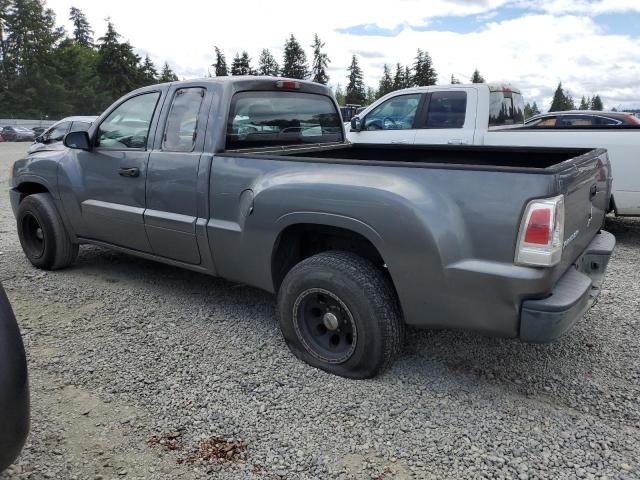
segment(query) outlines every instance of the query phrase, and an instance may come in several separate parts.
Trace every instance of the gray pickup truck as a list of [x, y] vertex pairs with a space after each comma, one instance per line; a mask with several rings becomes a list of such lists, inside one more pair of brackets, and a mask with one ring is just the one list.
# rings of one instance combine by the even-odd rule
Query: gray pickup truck
[[46, 269], [65, 268], [75, 260], [79, 244], [94, 244], [258, 287], [277, 294], [278, 315], [284, 338], [295, 355], [314, 366], [348, 378], [370, 378], [389, 365], [402, 346], [404, 326], [475, 329], [486, 334], [539, 342], [551, 341], [567, 331], [593, 302], [616, 240], [601, 229], [611, 190], [610, 166], [605, 150], [485, 147], [351, 145], [345, 142], [342, 119], [330, 89], [314, 83], [266, 77], [228, 77], [155, 85], [138, 90], [120, 99], [94, 122], [89, 131], [68, 133], [64, 151], [37, 152], [15, 163], [12, 174], [11, 200], [24, 253], [35, 266]]

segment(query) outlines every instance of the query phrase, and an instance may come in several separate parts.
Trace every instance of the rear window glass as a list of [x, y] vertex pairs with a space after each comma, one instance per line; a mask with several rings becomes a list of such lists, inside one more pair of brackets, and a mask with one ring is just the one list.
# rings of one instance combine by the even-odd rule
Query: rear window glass
[[432, 93], [428, 104], [426, 128], [462, 128], [465, 122], [465, 118], [467, 101], [467, 96], [466, 92], [460, 91], [444, 91]]
[[239, 92], [233, 97], [227, 125], [226, 148], [232, 149], [313, 143], [339, 142], [343, 140], [341, 117], [332, 100], [327, 96], [297, 92], [260, 91]]
[[489, 127], [515, 125], [522, 125], [524, 122], [524, 101], [522, 95], [508, 91], [494, 91], [490, 93], [490, 106]]

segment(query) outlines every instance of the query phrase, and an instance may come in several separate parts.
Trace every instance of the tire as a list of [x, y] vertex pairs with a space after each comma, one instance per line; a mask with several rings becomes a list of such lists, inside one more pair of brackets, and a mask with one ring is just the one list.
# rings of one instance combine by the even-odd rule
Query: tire
[[281, 330], [288, 346], [294, 355], [310, 365], [336, 375], [354, 379], [361, 379], [374, 377], [389, 367], [401, 349], [404, 338], [404, 324], [393, 287], [384, 274], [369, 261], [353, 253], [338, 251], [331, 251], [318, 254], [300, 262], [288, 272], [278, 293], [278, 314]]
[[53, 270], [65, 268], [74, 262], [78, 253], [78, 244], [71, 242], [50, 193], [38, 193], [26, 197], [20, 202], [17, 213], [17, 226], [20, 242], [24, 252], [31, 263], [38, 268], [46, 270]]

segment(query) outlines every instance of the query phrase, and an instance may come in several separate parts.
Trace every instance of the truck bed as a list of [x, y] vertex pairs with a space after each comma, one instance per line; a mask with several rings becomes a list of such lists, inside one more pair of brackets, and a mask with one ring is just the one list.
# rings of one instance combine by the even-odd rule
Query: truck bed
[[451, 146], [427, 145], [390, 145], [370, 144], [342, 145], [282, 148], [278, 150], [270, 149], [255, 149], [247, 151], [226, 152], [231, 155], [247, 154], [276, 159], [286, 156], [287, 160], [316, 161], [327, 161], [339, 163], [355, 163], [415, 166], [432, 166], [440, 168], [469, 168], [542, 172], [554, 173], [566, 167], [564, 163], [590, 153], [594, 155], [601, 153], [592, 149], [568, 148], [520, 147]]

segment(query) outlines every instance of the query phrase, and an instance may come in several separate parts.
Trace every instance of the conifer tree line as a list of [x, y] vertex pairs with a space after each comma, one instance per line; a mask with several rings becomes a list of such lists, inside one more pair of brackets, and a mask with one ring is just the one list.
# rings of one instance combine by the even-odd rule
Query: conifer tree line
[[44, 7], [42, 0], [0, 0], [0, 118], [59, 118], [75, 114], [98, 114], [115, 100], [131, 90], [154, 83], [177, 80], [177, 76], [166, 62], [159, 70], [148, 56], [142, 58], [135, 53], [131, 44], [123, 40], [112, 22], [108, 22], [106, 32], [98, 38], [83, 12], [72, 6], [68, 14], [73, 28], [69, 32], [55, 24], [56, 17], [53, 11]]
[[572, 95], [562, 87], [562, 82], [560, 82], [555, 90], [551, 106], [548, 112], [572, 110], [595, 110], [602, 111], [604, 108], [603, 102], [598, 94], [596, 94], [591, 97], [582, 96], [579, 106], [577, 107]]

